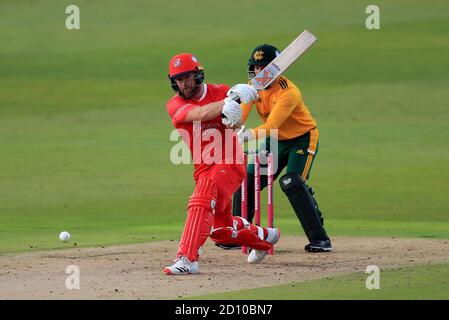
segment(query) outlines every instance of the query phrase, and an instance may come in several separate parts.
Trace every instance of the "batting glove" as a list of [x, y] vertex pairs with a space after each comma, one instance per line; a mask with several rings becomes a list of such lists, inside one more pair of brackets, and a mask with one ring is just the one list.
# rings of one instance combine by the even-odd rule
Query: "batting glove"
[[234, 100], [235, 100], [239, 99], [241, 103], [249, 103], [257, 99], [258, 97], [258, 93], [256, 89], [250, 85], [246, 84], [236, 84], [238, 85], [234, 85], [227, 93], [227, 96]]
[[225, 98], [225, 103], [222, 110], [222, 122], [225, 126], [232, 127], [233, 127], [240, 122], [242, 114], [242, 110], [239, 104], [235, 101], [230, 99], [231, 98]]

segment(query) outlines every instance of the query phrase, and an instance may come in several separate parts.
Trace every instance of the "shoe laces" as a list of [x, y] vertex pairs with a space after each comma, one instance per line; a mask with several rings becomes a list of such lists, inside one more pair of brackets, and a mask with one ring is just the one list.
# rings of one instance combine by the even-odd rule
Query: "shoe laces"
[[176, 263], [179, 261], [180, 261], [185, 264], [190, 264], [190, 261], [186, 258], [188, 257], [182, 256], [179, 257], [174, 260], [175, 264]]

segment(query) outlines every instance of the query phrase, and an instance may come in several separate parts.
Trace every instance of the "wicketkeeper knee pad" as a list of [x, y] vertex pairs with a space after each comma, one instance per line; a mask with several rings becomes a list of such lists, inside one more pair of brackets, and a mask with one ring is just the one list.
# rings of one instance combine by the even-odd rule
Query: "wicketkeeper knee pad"
[[217, 195], [217, 189], [214, 181], [209, 179], [200, 179], [197, 183], [193, 195], [190, 197], [188, 205], [188, 213], [184, 229], [178, 250], [178, 256], [184, 255], [191, 261], [196, 261], [198, 258], [198, 251], [207, 239], [211, 231], [213, 223], [213, 214], [216, 203]]

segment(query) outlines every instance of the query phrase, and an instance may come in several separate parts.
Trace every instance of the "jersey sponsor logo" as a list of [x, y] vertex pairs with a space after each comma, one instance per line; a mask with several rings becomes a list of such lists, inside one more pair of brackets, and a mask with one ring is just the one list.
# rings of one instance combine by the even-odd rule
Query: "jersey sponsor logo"
[[204, 130], [212, 129], [216, 129], [220, 128], [221, 125], [218, 123], [201, 123], [201, 129]]
[[201, 124], [201, 129], [203, 138], [204, 137], [211, 137], [215, 136], [216, 132], [219, 135], [221, 135], [219, 129], [221, 125], [218, 123], [214, 123], [212, 124]]

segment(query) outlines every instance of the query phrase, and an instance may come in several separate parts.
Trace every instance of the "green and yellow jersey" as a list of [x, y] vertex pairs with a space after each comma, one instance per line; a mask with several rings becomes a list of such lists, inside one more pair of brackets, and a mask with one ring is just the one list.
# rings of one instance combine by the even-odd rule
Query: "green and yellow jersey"
[[279, 141], [292, 139], [303, 135], [310, 131], [310, 143], [309, 148], [311, 153], [315, 153], [319, 134], [315, 121], [304, 102], [300, 91], [297, 86], [285, 77], [281, 75], [270, 87], [259, 92], [259, 99], [250, 104], [242, 104], [243, 113], [242, 114], [243, 122], [245, 122], [252, 108], [254, 102], [258, 112], [264, 123], [263, 124], [251, 130], [256, 139], [263, 130], [267, 137], [270, 133], [270, 129], [278, 129], [278, 137]]

